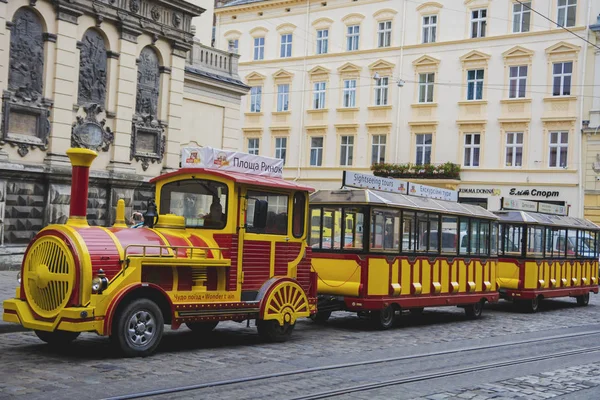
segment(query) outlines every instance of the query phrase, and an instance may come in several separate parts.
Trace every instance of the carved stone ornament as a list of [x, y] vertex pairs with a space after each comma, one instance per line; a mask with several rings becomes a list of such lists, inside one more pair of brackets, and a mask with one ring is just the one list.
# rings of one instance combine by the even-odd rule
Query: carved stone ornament
[[47, 149], [50, 126], [49, 118], [51, 102], [43, 98], [44, 44], [44, 36], [41, 22], [37, 16], [31, 9], [22, 8], [15, 12], [10, 40], [8, 85], [7, 89], [3, 94], [1, 137], [0, 144], [7, 143], [19, 149], [19, 154], [23, 157], [33, 148]]
[[130, 11], [134, 13], [138, 13], [140, 7], [139, 2], [139, 0], [130, 0], [129, 5], [129, 7]]
[[159, 66], [158, 57], [154, 50], [149, 47], [145, 47], [141, 52], [139, 61], [136, 97], [136, 114], [141, 115], [146, 115], [157, 116], [157, 110], [159, 94], [160, 73]]
[[134, 159], [142, 164], [142, 170], [146, 171], [151, 163], [153, 164], [161, 162], [165, 151], [166, 139], [163, 134], [164, 130], [164, 126], [150, 115], [143, 116], [137, 115], [132, 125], [130, 161]]
[[82, 105], [90, 103], [95, 103], [103, 106], [105, 103], [107, 79], [107, 54], [104, 40], [97, 31], [90, 29], [83, 36], [80, 53], [79, 85], [78, 90], [78, 104]]
[[596, 160], [593, 164], [592, 162], [592, 168], [595, 173], [600, 173], [600, 153], [599, 153], [597, 154], [596, 155]]
[[180, 14], [178, 13], [173, 13], [172, 18], [173, 25], [176, 27], [179, 27], [181, 23], [181, 19], [182, 19]]
[[151, 10], [151, 17], [156, 21], [158, 21], [160, 19], [161, 11], [160, 7], [156, 6], [154, 6]]
[[71, 144], [74, 147], [87, 148], [96, 151], [108, 151], [110, 146], [113, 142], [114, 136], [110, 128], [105, 126], [106, 118], [99, 119], [99, 116], [104, 110], [102, 106], [97, 104], [90, 104], [83, 107], [85, 113], [85, 117], [79, 116], [76, 117], [76, 122], [72, 125]]

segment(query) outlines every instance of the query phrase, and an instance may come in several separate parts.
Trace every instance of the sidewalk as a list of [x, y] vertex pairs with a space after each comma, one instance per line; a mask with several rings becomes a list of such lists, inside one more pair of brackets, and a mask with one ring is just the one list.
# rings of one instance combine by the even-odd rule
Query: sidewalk
[[18, 284], [17, 279], [18, 270], [6, 271], [0, 271], [0, 334], [11, 332], [25, 331], [26, 330], [19, 325], [11, 323], [4, 322], [1, 318], [3, 311], [3, 301], [7, 299], [15, 297], [15, 290]]
[[20, 268], [26, 247], [0, 247], [0, 271], [18, 271]]

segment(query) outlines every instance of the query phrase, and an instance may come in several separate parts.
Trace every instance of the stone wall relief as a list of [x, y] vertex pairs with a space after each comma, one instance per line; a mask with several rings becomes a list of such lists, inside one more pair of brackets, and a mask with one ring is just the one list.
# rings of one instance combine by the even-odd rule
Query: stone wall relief
[[150, 47], [146, 47], [142, 50], [138, 63], [138, 75], [137, 82], [135, 114], [133, 118], [131, 141], [131, 149], [130, 160], [141, 161], [144, 172], [149, 167], [150, 163], [162, 162], [165, 147], [164, 126], [158, 118], [158, 108], [160, 81], [160, 67], [157, 53]]
[[18, 152], [23, 158], [33, 148], [47, 149], [50, 130], [49, 111], [52, 105], [51, 101], [43, 97], [44, 49], [44, 34], [40, 19], [34, 11], [25, 7], [16, 12], [10, 27], [11, 31], [9, 61], [9, 70], [8, 87], [2, 95], [3, 107], [3, 117], [1, 129], [2, 135], [0, 144], [7, 143], [14, 147], [18, 147]]
[[104, 107], [106, 99], [107, 73], [107, 52], [105, 42], [100, 33], [93, 29], [88, 29], [78, 44], [80, 51], [80, 61], [78, 91], [78, 102], [79, 108], [75, 123], [72, 126], [71, 142], [72, 146], [86, 148], [98, 151], [108, 151], [114, 139], [114, 135], [106, 123], [106, 115]]

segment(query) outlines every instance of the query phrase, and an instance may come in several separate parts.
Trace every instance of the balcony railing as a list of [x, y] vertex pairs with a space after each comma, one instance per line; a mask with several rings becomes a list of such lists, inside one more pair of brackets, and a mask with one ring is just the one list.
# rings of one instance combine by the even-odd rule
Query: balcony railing
[[214, 74], [234, 80], [239, 81], [238, 66], [239, 55], [207, 46], [197, 41], [195, 41], [191, 50], [188, 54], [187, 64], [188, 66], [203, 72]]

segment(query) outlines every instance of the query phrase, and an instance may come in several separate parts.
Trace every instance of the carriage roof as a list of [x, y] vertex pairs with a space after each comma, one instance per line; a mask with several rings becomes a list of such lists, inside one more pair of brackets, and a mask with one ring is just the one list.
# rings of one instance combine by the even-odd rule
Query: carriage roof
[[592, 230], [600, 230], [600, 226], [597, 225], [589, 220], [567, 216], [546, 214], [532, 212], [511, 210], [502, 210], [493, 212], [499, 217], [501, 223], [518, 223], [536, 225], [544, 225], [552, 227], [573, 228]]

